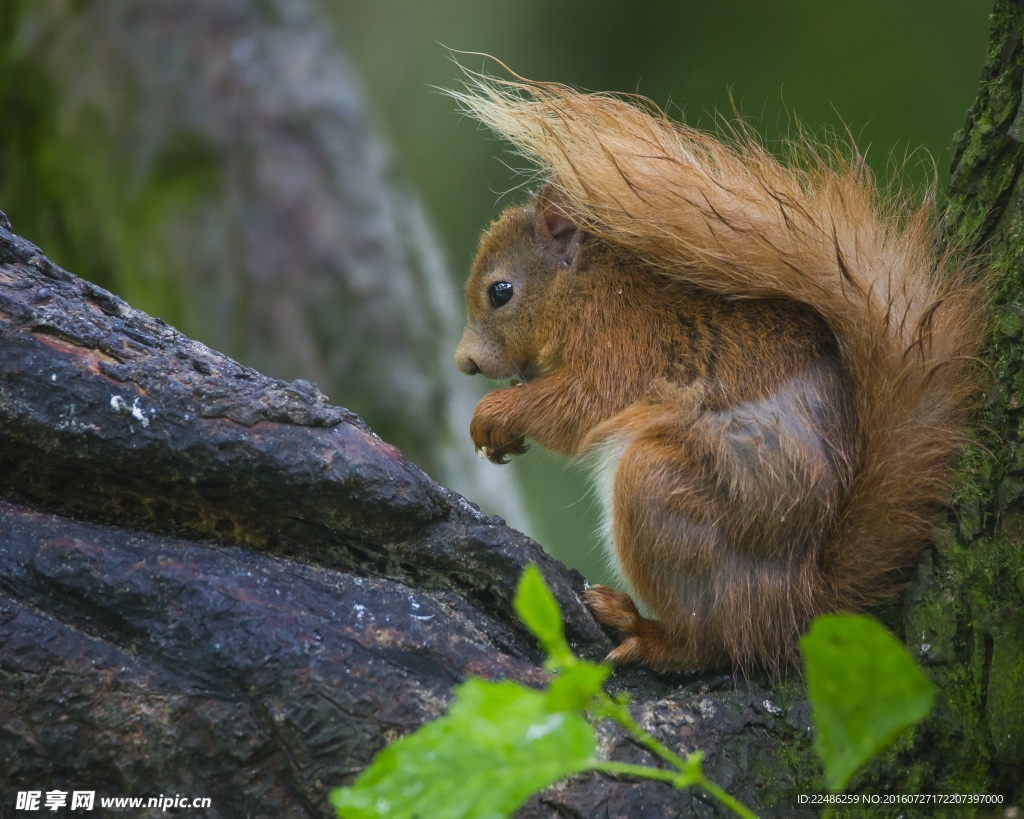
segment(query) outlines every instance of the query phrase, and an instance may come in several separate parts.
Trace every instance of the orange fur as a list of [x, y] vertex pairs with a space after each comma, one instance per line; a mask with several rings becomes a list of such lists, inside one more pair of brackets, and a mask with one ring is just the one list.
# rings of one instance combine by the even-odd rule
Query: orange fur
[[[625, 632], [627, 638], [609, 659], [667, 669], [730, 663], [743, 670], [759, 664], [776, 673], [794, 660], [798, 636], [816, 613], [866, 606], [892, 595], [899, 570], [914, 562], [944, 501], [977, 381], [973, 364], [984, 326], [981, 286], [947, 255], [935, 255], [934, 209], [881, 198], [862, 159], [825, 161], [811, 149], [789, 166], [768, 155], [745, 131], [731, 144], [669, 120], [648, 103], [538, 83], [474, 79], [458, 98], [466, 109], [542, 166], [550, 182], [527, 206], [508, 210], [485, 235], [465, 291], [469, 321], [455, 358], [464, 372], [522, 379], [523, 384], [492, 392], [479, 404], [470, 429], [474, 443], [496, 462], [525, 450], [525, 437], [571, 457], [597, 453], [610, 467], [610, 534], [625, 583], [661, 620], [642, 617], [629, 596], [597, 586], [588, 599], [598, 619]], [[505, 305], [495, 302], [494, 285], [513, 294]]]

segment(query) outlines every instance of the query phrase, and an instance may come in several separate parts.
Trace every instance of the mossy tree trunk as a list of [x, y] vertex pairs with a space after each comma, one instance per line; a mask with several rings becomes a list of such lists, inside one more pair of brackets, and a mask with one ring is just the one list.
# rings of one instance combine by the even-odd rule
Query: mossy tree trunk
[[990, 382], [980, 415], [981, 431], [964, 462], [953, 527], [924, 564], [907, 597], [904, 611], [907, 643], [917, 653], [940, 689], [940, 701], [917, 746], [932, 742], [937, 750], [933, 782], [946, 782], [964, 792], [1015, 792], [1019, 805], [1024, 766], [1024, 550], [1020, 547], [1024, 520], [1024, 374], [1024, 174], [1024, 4], [1001, 0], [995, 4], [988, 57], [977, 98], [963, 131], [957, 136], [951, 170], [946, 233], [969, 247], [992, 272], [993, 330], [985, 355]]

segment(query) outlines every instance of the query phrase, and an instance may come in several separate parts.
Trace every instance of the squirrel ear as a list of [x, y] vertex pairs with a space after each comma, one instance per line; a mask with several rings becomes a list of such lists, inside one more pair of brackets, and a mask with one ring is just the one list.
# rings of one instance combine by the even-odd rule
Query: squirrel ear
[[568, 215], [560, 193], [554, 184], [548, 183], [536, 197], [535, 212], [535, 231], [542, 244], [552, 256], [567, 267], [572, 266], [581, 246], [587, 237], [586, 231], [576, 225]]

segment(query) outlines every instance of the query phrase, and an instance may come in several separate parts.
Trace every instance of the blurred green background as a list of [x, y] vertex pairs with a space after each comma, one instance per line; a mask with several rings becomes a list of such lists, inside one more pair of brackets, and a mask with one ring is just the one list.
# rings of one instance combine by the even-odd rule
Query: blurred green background
[[[878, 175], [923, 187], [937, 171], [941, 190], [947, 176], [951, 141], [974, 98], [985, 50], [991, 3], [954, 0], [868, 0], [856, 3], [738, 1], [717, 3], [520, 0], [515, 5], [465, 0], [320, 0], [339, 44], [359, 69], [377, 125], [394, 147], [400, 166], [423, 201], [446, 250], [455, 294], [470, 265], [478, 235], [504, 206], [520, 201], [518, 160], [475, 124], [457, 114], [454, 103], [438, 90], [458, 84], [459, 73], [447, 49], [489, 53], [530, 79], [562, 81], [588, 90], [639, 92], [693, 125], [712, 127], [735, 109], [771, 143], [792, 132], [795, 118], [812, 133], [850, 133]], [[82, 188], [112, 190], [89, 177], [90, 169], [110, 168], [112, 150], [101, 129], [78, 140], [75, 153], [46, 149], [45, 117], [35, 117], [37, 130], [26, 130], [10, 118], [0, 121], [0, 204], [20, 231], [66, 268], [83, 276], [109, 263], [102, 255], [112, 247], [137, 249], [139, 275], [163, 262], [146, 256], [147, 233], [164, 210], [129, 207], [116, 196], [93, 197], [77, 238], [73, 234]], [[594, 580], [606, 579], [602, 556], [595, 546], [596, 517], [580, 470], [534, 448], [511, 465], [525, 491], [530, 520], [510, 518], [509, 523], [533, 534], [547, 549]], [[38, 76], [23, 60], [4, 72], [4, 48], [17, 40], [17, 9], [30, 7], [21, 0], [0, 0], [0, 117], [34, 99], [30, 86]], [[133, 304], [189, 330], [189, 296], [175, 289], [173, 274], [156, 279], [118, 282], [116, 289]], [[189, 176], [170, 168], [166, 177], [166, 197], [204, 187], [202, 145], [183, 144], [177, 148], [188, 158]], [[497, 69], [477, 55], [458, 57], [469, 69]], [[63, 233], [47, 221], [57, 199], [63, 209]], [[116, 241], [82, 240], [99, 223]]]

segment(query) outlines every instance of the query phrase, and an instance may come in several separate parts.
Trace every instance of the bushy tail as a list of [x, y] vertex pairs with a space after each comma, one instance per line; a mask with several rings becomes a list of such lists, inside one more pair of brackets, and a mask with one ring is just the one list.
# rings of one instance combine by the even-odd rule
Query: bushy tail
[[806, 147], [786, 165], [764, 150], [741, 125], [728, 142], [671, 121], [650, 102], [636, 98], [583, 93], [555, 84], [497, 80], [470, 75], [465, 90], [453, 94], [468, 111], [543, 168], [560, 189], [570, 217], [597, 236], [635, 250], [667, 274], [732, 297], [787, 297], [809, 304], [824, 317], [838, 339], [845, 365], [856, 387], [860, 445], [853, 486], [840, 525], [823, 556], [819, 611], [865, 605], [891, 593], [893, 573], [913, 560], [935, 526], [935, 514], [948, 494], [951, 465], [961, 445], [972, 398], [978, 388], [976, 360], [985, 322], [983, 287], [948, 253], [938, 255], [933, 203], [914, 208], [904, 200], [884, 201], [859, 154], [848, 160]]

